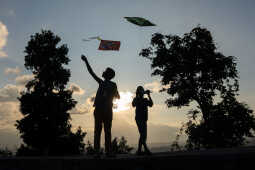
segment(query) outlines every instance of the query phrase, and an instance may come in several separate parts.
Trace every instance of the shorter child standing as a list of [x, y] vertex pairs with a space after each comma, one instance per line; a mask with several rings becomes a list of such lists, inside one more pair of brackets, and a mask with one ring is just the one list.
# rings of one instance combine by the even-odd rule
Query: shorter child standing
[[[146, 142], [147, 138], [147, 129], [148, 111], [148, 106], [151, 107], [153, 106], [153, 102], [150, 95], [150, 91], [148, 90], [144, 91], [144, 89], [142, 86], [138, 86], [136, 92], [136, 97], [133, 99], [132, 104], [133, 107], [136, 107], [136, 112], [135, 110], [136, 115], [135, 118], [138, 128], [140, 136], [138, 146], [137, 155], [141, 155], [142, 153], [142, 146], [144, 146], [144, 148], [145, 154], [150, 155], [151, 153], [147, 146]], [[146, 98], [144, 98], [144, 94], [146, 94], [148, 95], [148, 99]]]

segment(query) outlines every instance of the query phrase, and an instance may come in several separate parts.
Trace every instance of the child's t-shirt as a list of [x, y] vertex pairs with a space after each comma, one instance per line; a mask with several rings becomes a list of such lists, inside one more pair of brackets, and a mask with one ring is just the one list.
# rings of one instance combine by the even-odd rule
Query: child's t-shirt
[[135, 97], [133, 100], [132, 105], [137, 108], [136, 109], [135, 113], [136, 113], [135, 119], [138, 120], [142, 120], [147, 121], [148, 119], [148, 106], [152, 107], [150, 106], [152, 106], [152, 102], [146, 98], [143, 98]]
[[115, 82], [104, 80], [106, 81], [102, 81], [99, 83], [99, 87], [96, 94], [94, 105], [95, 107], [112, 108], [113, 104], [113, 100], [118, 94], [117, 86]]

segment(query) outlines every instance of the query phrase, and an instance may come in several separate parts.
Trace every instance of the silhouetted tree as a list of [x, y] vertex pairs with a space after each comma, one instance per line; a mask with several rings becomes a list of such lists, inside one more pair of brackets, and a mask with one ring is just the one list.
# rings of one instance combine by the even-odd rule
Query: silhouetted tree
[[200, 149], [201, 147], [208, 148], [220, 148], [238, 146], [244, 145], [247, 137], [253, 137], [255, 128], [255, 118], [253, 114], [252, 115], [253, 111], [249, 108], [247, 104], [242, 103], [238, 102], [233, 94], [227, 93], [223, 98], [223, 100], [217, 104], [212, 106], [211, 112], [212, 116], [210, 118], [206, 123], [203, 120], [198, 123], [194, 123], [197, 121], [189, 121], [186, 125], [185, 133], [189, 136], [186, 145], [187, 149]]
[[70, 115], [68, 111], [76, 106], [76, 101], [72, 97], [72, 91], [65, 89], [67, 83], [68, 83], [70, 75], [70, 70], [63, 67], [63, 65], [67, 65], [70, 60], [67, 55], [68, 53], [68, 49], [66, 45], [59, 46], [60, 38], [48, 30], [42, 30], [42, 32], [31, 36], [31, 38], [26, 47], [24, 52], [26, 53], [25, 60], [25, 68], [33, 72], [34, 78], [26, 84], [26, 90], [21, 93], [21, 97], [19, 98], [20, 104], [20, 110], [24, 117], [20, 120], [17, 121], [16, 126], [20, 133], [24, 143], [26, 143], [20, 149], [20, 155], [28, 153], [30, 151], [37, 154], [49, 154], [53, 155], [58, 154], [80, 154], [84, 149], [83, 137], [85, 137], [85, 133], [79, 128], [76, 133], [71, 132]]
[[[222, 98], [229, 99], [225, 97], [230, 94], [234, 97], [239, 89], [238, 78], [238, 73], [236, 67], [235, 56], [226, 56], [219, 52], [218, 52], [211, 33], [205, 28], [198, 26], [189, 33], [187, 33], [182, 37], [175, 35], [163, 35], [159, 33], [153, 34], [150, 47], [142, 50], [140, 55], [151, 60], [151, 66], [153, 70], [152, 76], [158, 75], [162, 77], [161, 81], [162, 85], [169, 85], [169, 87], [161, 90], [166, 92], [171, 96], [167, 99], [166, 103], [168, 107], [178, 107], [187, 106], [194, 101], [198, 104], [198, 109], [190, 111], [189, 114], [195, 119], [200, 112], [202, 116], [201, 125], [204, 124], [205, 128], [205, 133], [195, 135], [194, 136], [203, 138], [205, 134], [211, 132], [210, 126], [212, 120], [216, 120], [216, 114], [215, 107], [220, 107], [220, 105], [214, 107], [214, 99], [217, 94]], [[232, 114], [239, 114], [239, 116], [243, 118], [248, 115], [249, 118], [254, 119], [252, 114], [246, 111], [250, 110], [245, 105], [239, 104], [244, 107], [241, 113], [236, 108], [231, 110]], [[244, 132], [242, 137], [247, 135], [252, 128], [251, 124], [243, 128]], [[226, 110], [222, 111], [218, 110], [218, 114], [227, 114]], [[195, 131], [186, 131], [189, 135], [190, 138]], [[234, 139], [235, 134], [231, 133], [234, 135], [227, 140]], [[233, 102], [229, 104], [238, 104]], [[240, 142], [236, 142], [235, 144], [240, 144]], [[218, 124], [214, 124], [215, 128]], [[218, 133], [215, 130], [214, 133]]]
[[114, 153], [119, 154], [126, 154], [130, 153], [133, 149], [133, 147], [130, 147], [127, 143], [127, 139], [126, 141], [125, 137], [122, 136], [119, 140], [116, 136], [112, 141], [112, 145], [111, 143], [112, 150]]
[[172, 152], [176, 151], [180, 151], [184, 150], [184, 147], [179, 144], [179, 142], [180, 138], [183, 133], [184, 129], [185, 131], [186, 125], [187, 124], [183, 124], [179, 130], [179, 132], [177, 134], [175, 139], [172, 143], [170, 147], [170, 151]]
[[95, 150], [94, 147], [93, 147], [91, 142], [89, 141], [88, 141], [85, 146], [85, 150], [87, 155], [91, 155], [95, 154]]
[[[86, 141], [88, 142], [85, 144], [85, 151], [87, 155], [92, 155], [97, 154], [96, 150], [95, 149], [90, 141]], [[103, 154], [104, 150], [104, 148], [100, 148], [99, 153], [99, 154]]]
[[159, 33], [154, 34], [151, 40], [151, 47], [142, 50], [141, 55], [151, 60], [152, 62], [151, 66], [154, 70], [152, 75], [158, 75], [162, 77], [161, 81], [163, 85], [170, 85], [169, 89], [162, 89], [165, 91], [171, 96], [166, 102], [168, 107], [175, 106], [179, 107], [183, 106], [187, 106], [190, 102], [195, 101], [197, 102], [201, 110], [205, 120], [209, 119], [210, 115], [210, 108], [213, 103], [213, 98], [216, 94], [216, 90], [222, 93], [226, 92], [229, 84], [236, 92], [238, 89], [238, 77], [236, 68], [235, 57], [231, 56], [227, 57], [216, 51], [216, 47], [213, 41], [213, 39], [209, 31], [205, 28], [195, 27], [190, 33], [184, 34], [183, 38], [176, 35], [163, 35]]

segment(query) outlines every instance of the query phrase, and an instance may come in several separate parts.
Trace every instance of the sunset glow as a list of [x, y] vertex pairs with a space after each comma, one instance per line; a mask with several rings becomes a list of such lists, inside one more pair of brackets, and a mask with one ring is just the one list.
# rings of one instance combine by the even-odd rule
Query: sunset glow
[[120, 92], [120, 99], [115, 100], [113, 103], [114, 103], [114, 107], [113, 111], [116, 112], [118, 112], [128, 110], [131, 108], [131, 104], [134, 94], [133, 94], [130, 92]]

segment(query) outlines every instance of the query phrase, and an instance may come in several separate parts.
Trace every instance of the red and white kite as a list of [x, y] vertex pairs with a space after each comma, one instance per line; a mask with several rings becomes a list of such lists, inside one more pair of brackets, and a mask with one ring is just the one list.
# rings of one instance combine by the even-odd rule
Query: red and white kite
[[120, 45], [120, 41], [105, 40], [101, 40], [98, 50], [110, 50], [119, 51]]

